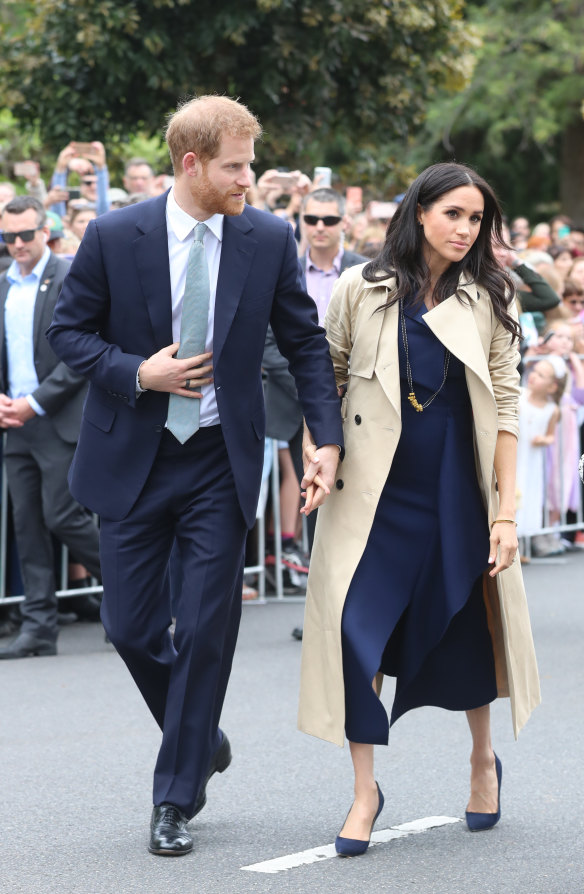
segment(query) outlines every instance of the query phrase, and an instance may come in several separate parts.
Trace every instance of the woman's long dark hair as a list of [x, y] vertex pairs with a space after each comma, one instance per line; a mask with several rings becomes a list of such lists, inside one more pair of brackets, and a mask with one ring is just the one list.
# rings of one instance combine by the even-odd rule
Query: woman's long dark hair
[[493, 256], [491, 238], [504, 245], [501, 210], [492, 188], [472, 168], [456, 163], [439, 163], [426, 168], [410, 186], [388, 226], [384, 244], [378, 256], [365, 266], [362, 276], [369, 282], [376, 282], [391, 276], [396, 276], [397, 288], [381, 310], [401, 299], [422, 301], [425, 293], [430, 287], [430, 272], [423, 253], [423, 230], [418, 221], [418, 205], [426, 212], [446, 193], [459, 187], [475, 186], [482, 194], [484, 201], [484, 210], [478, 237], [462, 261], [452, 262], [436, 283], [433, 293], [434, 300], [439, 303], [457, 291], [462, 272], [469, 274], [469, 283], [473, 280], [488, 290], [496, 317], [512, 335], [513, 339], [521, 337], [520, 327], [507, 310], [515, 294], [515, 284]]

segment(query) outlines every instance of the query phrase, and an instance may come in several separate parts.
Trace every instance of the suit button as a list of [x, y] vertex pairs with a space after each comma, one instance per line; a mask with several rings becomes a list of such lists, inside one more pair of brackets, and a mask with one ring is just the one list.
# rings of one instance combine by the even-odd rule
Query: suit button
[[344, 486], [344, 483], [342, 479], [338, 479], [336, 482], [336, 487], [338, 490], [342, 490]]
[[362, 421], [362, 419], [360, 415], [358, 413], [354, 418], [355, 424], [360, 425]]
[[154, 431], [158, 433], [163, 431], [163, 426], [161, 425], [157, 425], [154, 427]]

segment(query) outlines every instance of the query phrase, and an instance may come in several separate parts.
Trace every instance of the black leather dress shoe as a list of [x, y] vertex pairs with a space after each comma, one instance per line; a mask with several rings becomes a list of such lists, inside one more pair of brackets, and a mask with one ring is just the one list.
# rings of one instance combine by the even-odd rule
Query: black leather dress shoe
[[224, 772], [230, 764], [232, 759], [232, 754], [229, 741], [225, 733], [222, 733], [222, 741], [212, 757], [210, 767], [197, 799], [193, 816], [196, 816], [204, 807], [207, 800], [206, 791], [206, 787], [210, 779], [215, 772]]
[[151, 823], [151, 836], [148, 850], [153, 854], [167, 856], [178, 856], [183, 855], [191, 851], [193, 846], [193, 839], [187, 828], [188, 819], [176, 806], [169, 804], [162, 804], [153, 808]]
[[303, 628], [301, 627], [297, 627], [293, 629], [292, 634], [291, 634], [293, 638], [299, 641], [302, 641], [303, 637]]
[[35, 656], [48, 656], [57, 654], [57, 647], [55, 641], [40, 639], [27, 632], [22, 632], [6, 649], [0, 650], [0, 660], [23, 658]]

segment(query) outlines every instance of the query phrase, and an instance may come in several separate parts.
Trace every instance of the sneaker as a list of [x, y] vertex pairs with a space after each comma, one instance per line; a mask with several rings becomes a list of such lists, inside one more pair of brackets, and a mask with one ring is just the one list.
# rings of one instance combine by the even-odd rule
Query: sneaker
[[[283, 591], [285, 595], [303, 595], [306, 590], [306, 575], [300, 574], [292, 569], [284, 567], [282, 571], [282, 581]], [[274, 592], [276, 589], [276, 582], [275, 569], [266, 565], [265, 572], [266, 583]]]
[[555, 555], [564, 553], [566, 550], [566, 546], [565, 546], [560, 534], [554, 533], [546, 535], [548, 541], [549, 547], [553, 552], [550, 554]]
[[542, 534], [531, 537], [531, 551], [534, 557], [539, 558], [545, 558], [561, 554], [565, 551], [563, 546], [556, 540], [552, 534]]
[[578, 549], [584, 549], [584, 531], [576, 531], [574, 539], [573, 546]]
[[289, 569], [307, 576], [309, 569], [309, 558], [296, 544], [284, 548], [282, 554], [282, 563]]

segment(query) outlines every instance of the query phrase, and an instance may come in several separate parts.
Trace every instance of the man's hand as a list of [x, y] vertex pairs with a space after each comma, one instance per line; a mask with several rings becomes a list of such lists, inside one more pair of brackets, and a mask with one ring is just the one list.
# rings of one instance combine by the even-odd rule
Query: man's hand
[[142, 363], [139, 374], [140, 384], [143, 389], [171, 393], [187, 397], [202, 398], [202, 393], [196, 389], [213, 381], [212, 375], [211, 352], [188, 358], [178, 359], [174, 357], [179, 348], [179, 343], [175, 343], [162, 349]]
[[324, 445], [318, 448], [305, 440], [303, 446], [304, 476], [301, 482], [305, 504], [301, 509], [301, 513], [307, 515], [323, 503], [333, 485], [339, 460], [339, 449], [337, 445]]
[[0, 427], [5, 428], [18, 428], [23, 426], [25, 422], [36, 416], [35, 412], [25, 398], [10, 399], [6, 394], [0, 394]]

